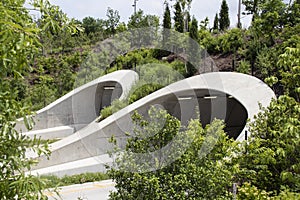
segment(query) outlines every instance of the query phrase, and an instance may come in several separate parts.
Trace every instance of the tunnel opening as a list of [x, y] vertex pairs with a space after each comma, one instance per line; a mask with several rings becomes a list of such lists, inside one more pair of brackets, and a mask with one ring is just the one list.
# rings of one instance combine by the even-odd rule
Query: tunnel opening
[[118, 82], [110, 81], [109, 82], [99, 83], [97, 86], [95, 97], [95, 112], [97, 116], [99, 116], [102, 109], [111, 105], [111, 104], [115, 99], [119, 99], [121, 97], [123, 90], [121, 86]]
[[224, 130], [230, 138], [236, 139], [242, 131], [247, 123], [248, 115], [246, 108], [234, 97], [228, 94], [219, 91], [203, 89], [196, 89], [198, 90], [193, 90], [181, 92], [173, 94], [169, 94], [158, 98], [150, 102], [147, 107], [140, 110], [142, 114], [146, 115], [150, 105], [161, 105], [169, 113], [180, 120], [183, 126], [187, 126], [191, 119], [200, 119], [203, 127], [211, 123], [215, 119], [220, 119], [224, 121], [226, 126]]

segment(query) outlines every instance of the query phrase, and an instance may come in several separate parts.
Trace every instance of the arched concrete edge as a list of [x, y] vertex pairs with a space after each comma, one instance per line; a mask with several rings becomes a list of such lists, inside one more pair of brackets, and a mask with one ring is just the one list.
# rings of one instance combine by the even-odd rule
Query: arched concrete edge
[[[80, 121], [89, 120], [84, 122], [88, 124], [92, 121], [97, 117], [97, 113], [92, 109], [95, 103], [95, 96], [97, 92], [98, 88], [96, 87], [100, 84], [105, 84], [114, 82], [119, 85], [116, 87], [121, 95], [117, 94], [118, 99], [123, 99], [127, 94], [132, 86], [138, 79], [138, 75], [136, 72], [129, 70], [120, 70], [115, 72], [105, 75], [94, 80], [88, 83], [73, 90], [42, 109], [36, 112], [34, 119], [36, 124], [32, 131], [23, 133], [31, 137], [35, 135], [40, 136], [44, 139], [50, 139], [58, 137], [63, 137], [67, 136], [71, 134], [80, 126], [85, 126], [80, 124], [75, 124]], [[23, 123], [23, 119], [18, 119], [16, 129], [20, 129], [22, 131], [26, 130], [26, 129]], [[56, 116], [60, 116], [60, 118], [66, 118], [69, 120], [63, 121]], [[82, 110], [78, 111], [78, 106]], [[107, 101], [113, 100], [112, 98]]]
[[[204, 89], [220, 91], [232, 96], [238, 100], [247, 110], [250, 121], [254, 120], [254, 115], [258, 114], [260, 110], [259, 104], [266, 108], [275, 96], [274, 92], [264, 83], [255, 77], [243, 74], [228, 72], [214, 72], [195, 76], [172, 84], [145, 97], [130, 105], [104, 120], [99, 123], [93, 122], [83, 129], [68, 137], [51, 145], [52, 154], [49, 161], [45, 158], [41, 158], [40, 162], [36, 169], [52, 166], [98, 156], [106, 154], [111, 144], [109, 144], [107, 140], [113, 135], [117, 138], [122, 139], [125, 143], [127, 137], [124, 132], [131, 130], [132, 126], [128, 121], [130, 114], [141, 107], [148, 106], [156, 99], [167, 95], [171, 93], [189, 91], [199, 89]], [[243, 140], [244, 136], [244, 131], [243, 130], [236, 140]]]

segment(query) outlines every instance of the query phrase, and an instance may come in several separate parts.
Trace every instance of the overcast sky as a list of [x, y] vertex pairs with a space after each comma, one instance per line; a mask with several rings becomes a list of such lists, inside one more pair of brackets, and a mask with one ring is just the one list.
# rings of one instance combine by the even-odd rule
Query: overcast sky
[[[129, 18], [133, 12], [133, 7], [132, 7], [134, 0], [50, 0], [51, 3], [60, 6], [61, 8], [69, 17], [74, 18], [81, 20], [85, 17], [90, 16], [95, 18], [99, 18], [106, 19], [106, 14], [107, 8], [110, 7], [115, 10], [118, 10], [121, 17], [121, 21], [127, 22]], [[205, 17], [209, 17], [210, 23], [212, 25], [215, 14], [220, 10], [221, 0], [193, 0], [192, 3], [191, 15], [196, 17], [200, 21], [204, 19]], [[142, 9], [145, 14], [152, 14], [157, 15], [162, 18], [164, 9], [164, 0], [138, 0], [137, 5], [137, 9]], [[237, 16], [238, 0], [227, 0], [229, 8], [231, 27], [235, 26], [237, 22]], [[242, 18], [242, 22], [243, 26], [248, 26], [251, 19], [250, 15]]]

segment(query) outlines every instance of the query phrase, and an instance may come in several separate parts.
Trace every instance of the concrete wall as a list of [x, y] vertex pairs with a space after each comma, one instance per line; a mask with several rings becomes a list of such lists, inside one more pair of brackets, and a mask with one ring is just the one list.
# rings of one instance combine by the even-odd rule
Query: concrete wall
[[132, 132], [131, 112], [138, 111], [145, 114], [148, 108], [152, 105], [159, 105], [159, 107], [163, 107], [176, 116], [184, 123], [191, 118], [196, 117], [195, 107], [200, 107], [201, 120], [206, 123], [210, 122], [215, 118], [223, 119], [229, 124], [228, 130], [236, 140], [243, 140], [245, 128], [246, 118], [253, 120], [254, 115], [259, 112], [259, 102], [264, 107], [268, 106], [272, 98], [276, 98], [273, 92], [266, 84], [254, 77], [243, 74], [227, 72], [217, 72], [215, 73], [209, 73], [189, 78], [170, 85], [145, 97], [114, 114], [99, 123], [93, 122], [87, 126], [68, 137], [51, 145], [52, 154], [49, 160], [44, 157], [40, 157], [40, 162], [35, 169], [47, 167], [89, 158], [106, 154], [113, 146], [107, 140], [113, 135], [116, 137], [121, 147], [125, 145], [127, 137], [124, 132]]
[[[75, 131], [79, 130], [87, 125], [97, 118], [101, 109], [106, 106], [110, 105], [113, 100], [118, 98], [123, 99], [128, 92], [134, 82], [138, 79], [138, 75], [134, 72], [130, 70], [121, 70], [101, 77], [74, 90], [65, 95], [37, 112], [36, 116], [34, 117], [35, 125], [33, 129], [37, 133], [39, 129], [42, 137], [45, 128], [46, 129], [64, 126], [67, 126], [71, 128]], [[24, 132], [27, 131], [21, 118], [17, 124], [16, 128]], [[27, 134], [32, 135], [32, 132]]]

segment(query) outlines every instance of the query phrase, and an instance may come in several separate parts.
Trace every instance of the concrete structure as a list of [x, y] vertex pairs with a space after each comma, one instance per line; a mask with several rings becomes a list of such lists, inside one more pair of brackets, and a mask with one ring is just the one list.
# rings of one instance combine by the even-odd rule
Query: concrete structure
[[98, 123], [94, 121], [85, 127], [68, 137], [51, 145], [52, 154], [49, 160], [45, 157], [40, 157], [40, 162], [33, 172], [41, 174], [49, 173], [61, 176], [65, 174], [72, 174], [90, 171], [104, 171], [104, 164], [110, 162], [106, 152], [113, 147], [108, 141], [111, 136], [115, 136], [121, 148], [125, 145], [127, 137], [125, 132], [132, 132], [131, 114], [135, 111], [145, 115], [150, 106], [155, 105], [163, 108], [186, 124], [189, 119], [197, 117], [197, 113], [200, 113], [201, 122], [205, 125], [210, 122], [215, 118], [224, 119], [226, 124], [226, 130], [230, 136], [238, 140], [244, 140], [245, 127], [247, 119], [253, 120], [254, 115], [260, 111], [259, 107], [259, 103], [264, 107], [268, 106], [272, 98], [275, 98], [275, 94], [266, 84], [254, 77], [243, 74], [227, 72], [218, 72], [199, 75], [177, 82], [151, 94], [121, 110], [113, 115]]
[[111, 191], [115, 191], [114, 187], [115, 183], [110, 180], [104, 180], [106, 181], [101, 181], [97, 182], [80, 184], [73, 185], [61, 187], [58, 188], [60, 195], [59, 197], [53, 190], [43, 192], [46, 196], [47, 195], [48, 199], [51, 200], [59, 200], [57, 199], [66, 200], [73, 200], [77, 199], [88, 200], [102, 200], [109, 199], [110, 190]]
[[121, 99], [125, 97], [134, 82], [138, 79], [138, 75], [134, 71], [128, 70], [120, 70], [101, 77], [82, 86], [75, 89], [37, 112], [36, 116], [34, 117], [35, 125], [33, 130], [25, 133], [26, 129], [21, 118], [16, 128], [24, 132], [24, 134], [31, 136], [35, 135], [40, 136], [44, 139], [62, 138], [70, 135], [86, 126], [98, 117], [101, 109], [111, 104], [112, 101], [116, 99]]

